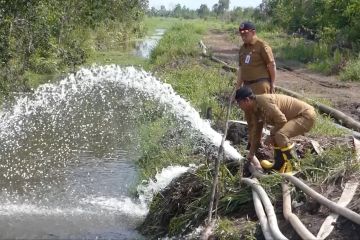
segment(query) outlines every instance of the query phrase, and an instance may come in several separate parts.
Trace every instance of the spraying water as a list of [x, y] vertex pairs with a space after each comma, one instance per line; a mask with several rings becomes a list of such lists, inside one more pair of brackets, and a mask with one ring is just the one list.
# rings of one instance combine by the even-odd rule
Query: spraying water
[[[162, 83], [147, 72], [130, 67], [124, 68], [113, 65], [80, 70], [55, 84], [44, 84], [31, 94], [19, 97], [12, 103], [6, 105], [0, 115], [0, 238], [92, 238], [96, 237], [126, 239], [131, 238], [142, 238], [133, 229], [138, 225], [146, 214], [152, 195], [167, 185], [174, 178], [188, 169], [184, 167], [170, 167], [157, 176], [157, 181], [138, 186], [139, 197], [132, 196], [128, 189], [134, 188], [138, 175], [135, 162], [140, 156], [139, 126], [148, 114], [163, 114], [175, 117], [184, 128], [190, 129], [189, 133], [200, 134], [211, 144], [219, 146], [222, 136], [212, 129], [209, 123], [202, 120], [197, 112], [167, 84]], [[231, 158], [240, 159], [239, 153], [226, 142], [225, 151]]]

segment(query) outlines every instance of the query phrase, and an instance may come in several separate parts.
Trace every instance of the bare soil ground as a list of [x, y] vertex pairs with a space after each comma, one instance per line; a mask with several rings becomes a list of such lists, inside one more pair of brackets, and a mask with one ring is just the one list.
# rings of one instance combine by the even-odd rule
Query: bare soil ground
[[[360, 121], [360, 83], [352, 82], [342, 82], [335, 76], [326, 76], [312, 72], [292, 62], [283, 62], [276, 59], [278, 71], [277, 69], [276, 85], [280, 86], [299, 93], [305, 96], [313, 99], [323, 101], [325, 98], [325, 105], [328, 101], [331, 105], [331, 106], [340, 110], [354, 118], [356, 120]], [[214, 30], [209, 32], [203, 40], [209, 51], [215, 56], [233, 66], [238, 66], [238, 52], [240, 44], [235, 44], [231, 41], [228, 33], [220, 31]]]

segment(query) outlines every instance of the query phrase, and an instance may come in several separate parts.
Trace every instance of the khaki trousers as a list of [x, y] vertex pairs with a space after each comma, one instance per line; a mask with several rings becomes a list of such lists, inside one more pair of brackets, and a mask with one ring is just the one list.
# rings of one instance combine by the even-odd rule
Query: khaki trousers
[[[271, 93], [270, 90], [270, 85], [269, 81], [264, 80], [266, 81], [262, 81], [255, 83], [251, 84], [247, 84], [243, 85], [246, 86], [252, 89], [252, 90], [255, 95], [259, 95], [264, 94]], [[245, 112], [244, 115], [245, 119], [248, 124], [248, 129], [251, 129], [252, 125], [252, 115]], [[248, 141], [250, 144], [252, 136], [249, 133]]]
[[268, 93], [272, 93], [270, 91], [270, 84], [268, 80], [263, 80], [265, 81], [262, 81], [250, 84], [244, 84], [244, 86], [251, 88], [253, 92], [255, 95], [259, 95]]
[[315, 122], [316, 118], [316, 114], [314, 110], [312, 109], [308, 109], [303, 112], [296, 118], [289, 120], [280, 130], [275, 133], [274, 137], [275, 145], [278, 147], [282, 148], [286, 147], [290, 145], [289, 138], [294, 137], [300, 135], [302, 135], [310, 130], [313, 126]]

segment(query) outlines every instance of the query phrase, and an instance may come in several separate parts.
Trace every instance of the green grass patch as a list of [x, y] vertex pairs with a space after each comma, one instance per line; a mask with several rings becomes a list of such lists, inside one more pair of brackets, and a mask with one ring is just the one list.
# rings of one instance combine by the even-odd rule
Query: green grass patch
[[204, 116], [208, 108], [211, 108], [216, 118], [224, 114], [224, 110], [222, 106], [219, 105], [218, 96], [217, 94], [226, 90], [231, 86], [230, 80], [223, 77], [216, 68], [205, 68], [191, 59], [187, 59], [185, 64], [176, 69], [168, 69], [162, 74], [162, 78], [173, 87], [176, 92], [190, 101], [191, 105], [193, 106]]
[[163, 65], [177, 58], [185, 56], [192, 56], [194, 57], [200, 55], [200, 48], [198, 47], [198, 43], [202, 36], [201, 34], [205, 32], [205, 27], [199, 23], [199, 25], [187, 23], [180, 23], [171, 28], [159, 42], [158, 46], [152, 51], [150, 62], [155, 65]]
[[221, 218], [218, 220], [218, 224], [215, 230], [215, 235], [219, 238], [217, 239], [226, 240], [236, 240], [240, 239], [247, 240], [256, 240], [257, 223], [252, 221], [243, 219], [241, 222], [237, 223], [230, 219], [226, 218]]
[[342, 137], [349, 133], [348, 129], [341, 128], [335, 125], [333, 119], [327, 115], [323, 115], [318, 113], [317, 116], [316, 123], [315, 121], [315, 126], [311, 129], [310, 134], [311, 135], [319, 137], [319, 136], [336, 137]]
[[356, 59], [350, 60], [347, 64], [345, 68], [340, 74], [340, 79], [344, 81], [360, 81], [360, 54]]
[[[30, 88], [36, 88], [40, 85], [45, 83], [52, 82], [56, 79], [60, 77], [61, 75], [60, 73], [44, 74], [40, 74], [29, 71], [25, 73], [24, 78], [28, 79], [28, 81], [27, 82]], [[64, 72], [63, 74], [65, 74]]]
[[307, 177], [308, 181], [317, 182], [323, 182], [334, 183], [341, 178], [347, 175], [351, 176], [350, 175], [359, 171], [360, 164], [354, 163], [355, 156], [352, 148], [346, 145], [341, 146], [337, 145], [327, 149], [320, 155], [315, 155], [308, 152], [303, 159], [299, 162], [301, 171]]
[[[150, 122], [141, 124], [140, 131], [140, 144], [142, 152], [142, 157], [137, 161], [140, 171], [140, 179], [148, 179], [155, 176], [156, 173], [160, 172], [162, 168], [173, 165], [178, 165], [187, 166], [191, 163], [194, 163], [194, 158], [192, 155], [192, 147], [190, 139], [180, 134], [182, 130], [178, 128], [175, 120], [163, 117], [156, 119], [154, 119]], [[174, 140], [170, 138], [176, 136]]]
[[295, 61], [301, 64], [306, 64], [309, 69], [325, 74], [337, 74], [341, 71], [344, 60], [348, 58], [349, 53], [345, 51], [341, 52], [337, 49], [334, 51], [332, 51], [330, 46], [326, 43], [322, 42], [318, 42], [307, 40], [301, 37], [294, 37], [287, 34], [281, 31], [267, 31], [265, 32], [259, 32], [259, 36], [266, 40], [272, 48], [276, 58], [285, 61]]
[[88, 59], [86, 65], [97, 64], [99, 65], [114, 64], [125, 66], [139, 66], [146, 67], [147, 65], [147, 59], [137, 56], [134, 55], [131, 51], [121, 50], [112, 50], [110, 51], [97, 51], [92, 54]]
[[145, 17], [144, 21], [144, 25], [147, 32], [147, 34], [151, 35], [157, 29], [168, 29], [170, 28], [181, 20], [180, 20], [176, 18], [172, 18], [156, 17]]

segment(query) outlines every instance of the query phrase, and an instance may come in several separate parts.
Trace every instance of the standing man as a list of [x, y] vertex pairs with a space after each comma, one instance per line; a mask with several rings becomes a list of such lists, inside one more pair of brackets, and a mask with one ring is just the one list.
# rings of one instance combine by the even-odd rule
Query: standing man
[[244, 22], [240, 24], [239, 31], [242, 39], [244, 43], [240, 49], [239, 54], [239, 69], [237, 78], [236, 89], [237, 89], [244, 85], [250, 87], [255, 94], [274, 93], [274, 83], [275, 79], [276, 67], [274, 58], [271, 47], [264, 41], [260, 39], [256, 36], [256, 32], [255, 25], [250, 22]]
[[[291, 151], [294, 145], [290, 143], [290, 138], [303, 134], [311, 129], [315, 122], [316, 114], [312, 106], [304, 102], [292, 97], [280, 94], [269, 94], [255, 95], [249, 87], [242, 87], [236, 91], [235, 98], [239, 106], [246, 114], [251, 116], [252, 123], [249, 131], [251, 136], [251, 140], [250, 150], [247, 158], [256, 168], [273, 169], [283, 173], [292, 171], [292, 166], [289, 160], [294, 158]], [[261, 165], [254, 157], [255, 152], [260, 144], [262, 128], [266, 124], [273, 126], [270, 132], [270, 136], [265, 141], [265, 145], [274, 145], [274, 162], [270, 162], [266, 160], [261, 161]]]
[[[235, 90], [236, 90], [243, 86], [250, 87], [255, 95], [270, 93], [274, 93], [274, 84], [276, 71], [276, 67], [274, 58], [271, 47], [267, 43], [256, 36], [256, 29], [254, 24], [250, 22], [244, 22], [240, 24], [239, 30], [243, 43], [244, 43], [240, 49], [239, 54], [239, 68]], [[249, 129], [251, 128], [252, 121], [250, 116], [245, 111], [245, 120], [247, 121]], [[249, 149], [252, 141], [251, 136], [249, 134], [247, 149]]]

